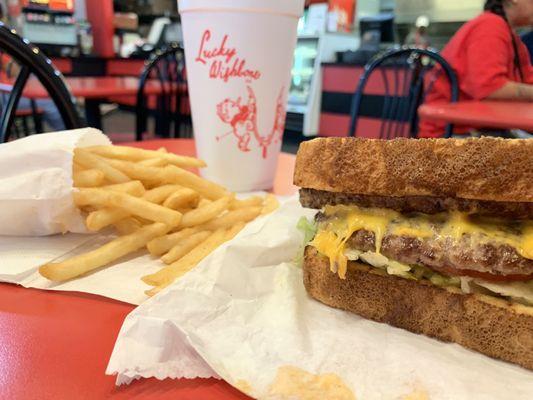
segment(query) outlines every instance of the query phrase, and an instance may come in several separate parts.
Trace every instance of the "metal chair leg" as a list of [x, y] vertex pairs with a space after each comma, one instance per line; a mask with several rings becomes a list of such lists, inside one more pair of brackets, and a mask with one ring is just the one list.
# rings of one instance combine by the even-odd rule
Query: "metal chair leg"
[[42, 116], [43, 115], [39, 114], [37, 106], [35, 100], [32, 99], [30, 103], [32, 111], [32, 115], [34, 124], [34, 128], [36, 133], [43, 133], [44, 131], [42, 121]]
[[21, 122], [22, 122], [23, 134], [25, 136], [29, 136], [31, 133], [29, 129], [29, 127], [27, 117], [22, 117]]

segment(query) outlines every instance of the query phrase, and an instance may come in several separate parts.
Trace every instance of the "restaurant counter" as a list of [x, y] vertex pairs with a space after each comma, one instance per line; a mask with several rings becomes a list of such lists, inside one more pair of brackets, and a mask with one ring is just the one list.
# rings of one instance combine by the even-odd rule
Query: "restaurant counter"
[[[350, 111], [353, 96], [358, 86], [366, 64], [362, 63], [322, 63], [322, 93], [319, 129], [319, 136], [347, 136], [350, 123]], [[358, 137], [378, 138], [381, 124], [380, 113], [376, 110], [381, 110], [383, 103], [383, 97], [385, 93], [385, 83], [382, 74], [372, 74], [365, 87], [365, 105], [358, 120], [356, 129]], [[384, 71], [388, 81], [394, 80], [394, 70], [388, 68]]]
[[352, 98], [364, 70], [364, 64], [344, 63], [322, 63], [322, 96], [319, 127], [319, 132], [320, 136], [346, 136], [349, 128], [350, 120], [350, 110]]

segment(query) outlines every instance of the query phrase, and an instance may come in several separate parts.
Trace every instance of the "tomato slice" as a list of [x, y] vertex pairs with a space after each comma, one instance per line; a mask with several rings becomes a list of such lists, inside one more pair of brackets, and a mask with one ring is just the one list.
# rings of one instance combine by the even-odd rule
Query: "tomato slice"
[[451, 267], [440, 267], [438, 268], [431, 268], [435, 270], [435, 271], [444, 273], [450, 276], [466, 276], [475, 278], [479, 278], [488, 281], [496, 282], [515, 281], [522, 281], [533, 280], [533, 274], [527, 275], [514, 274], [506, 275], [497, 275], [486, 272], [481, 272], [473, 270], [462, 269], [458, 269]]

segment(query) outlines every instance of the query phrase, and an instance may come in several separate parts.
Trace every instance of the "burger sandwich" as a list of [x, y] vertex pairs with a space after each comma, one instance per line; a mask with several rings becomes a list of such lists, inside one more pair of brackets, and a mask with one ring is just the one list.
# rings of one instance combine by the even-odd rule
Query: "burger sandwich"
[[297, 154], [294, 181], [300, 188], [300, 201], [303, 206], [320, 210], [315, 217], [315, 234], [305, 249], [303, 266], [305, 286], [310, 296], [330, 306], [353, 312], [363, 317], [445, 341], [454, 342], [473, 350], [533, 370], [533, 140], [511, 140], [491, 138], [467, 139], [406, 139], [382, 140], [347, 138], [321, 138], [302, 143]]

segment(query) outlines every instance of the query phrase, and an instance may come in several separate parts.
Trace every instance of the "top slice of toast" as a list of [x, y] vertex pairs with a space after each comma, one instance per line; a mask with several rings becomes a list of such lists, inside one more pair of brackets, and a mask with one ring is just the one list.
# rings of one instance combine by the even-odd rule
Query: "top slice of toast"
[[387, 140], [352, 138], [320, 138], [301, 143], [297, 154], [294, 178], [295, 185], [305, 188], [341, 193], [394, 197], [415, 196], [428, 196], [506, 202], [533, 202], [533, 139], [472, 138], [468, 139], [401, 139]]

